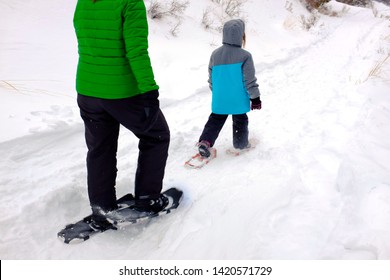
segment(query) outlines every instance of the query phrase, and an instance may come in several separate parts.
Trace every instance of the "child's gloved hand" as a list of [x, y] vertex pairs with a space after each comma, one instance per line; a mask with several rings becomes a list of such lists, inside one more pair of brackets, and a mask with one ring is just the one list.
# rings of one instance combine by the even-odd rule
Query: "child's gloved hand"
[[251, 99], [251, 110], [260, 110], [262, 107], [262, 103], [260, 99], [260, 97], [256, 97], [258, 98]]

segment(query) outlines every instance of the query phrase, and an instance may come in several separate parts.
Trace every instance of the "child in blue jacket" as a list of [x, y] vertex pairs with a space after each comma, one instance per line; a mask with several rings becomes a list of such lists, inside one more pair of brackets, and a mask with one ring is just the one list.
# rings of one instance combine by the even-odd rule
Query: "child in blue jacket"
[[239, 20], [231, 20], [225, 23], [223, 29], [223, 45], [214, 51], [211, 56], [209, 66], [209, 85], [212, 92], [212, 112], [199, 139], [198, 147], [200, 155], [205, 158], [210, 157], [210, 147], [213, 147], [218, 136], [228, 116], [232, 114], [233, 124], [233, 146], [237, 149], [246, 149], [250, 147], [248, 140], [248, 118], [246, 113], [252, 110], [260, 110], [261, 106], [260, 93], [258, 87], [252, 55], [241, 47], [245, 44], [245, 22]]

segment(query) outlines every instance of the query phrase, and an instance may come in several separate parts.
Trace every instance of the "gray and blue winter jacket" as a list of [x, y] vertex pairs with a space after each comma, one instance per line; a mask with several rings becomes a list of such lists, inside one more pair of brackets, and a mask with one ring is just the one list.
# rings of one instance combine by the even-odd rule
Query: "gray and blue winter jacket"
[[216, 114], [243, 114], [250, 111], [250, 100], [259, 97], [260, 93], [258, 87], [252, 55], [247, 51], [242, 48], [243, 37], [245, 32], [245, 23], [241, 20], [231, 20], [226, 22], [223, 28], [223, 45], [214, 51], [211, 56], [209, 66], [209, 84], [212, 91], [212, 112]]

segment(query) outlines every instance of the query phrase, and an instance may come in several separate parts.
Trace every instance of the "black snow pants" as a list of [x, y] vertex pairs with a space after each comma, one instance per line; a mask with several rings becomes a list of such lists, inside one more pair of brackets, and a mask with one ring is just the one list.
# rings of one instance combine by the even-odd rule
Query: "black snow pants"
[[135, 96], [130, 98], [110, 100], [78, 95], [78, 103], [81, 115], [85, 125], [85, 138], [88, 149], [87, 158], [87, 178], [89, 199], [92, 208], [99, 207], [106, 211], [116, 209], [116, 192], [115, 188], [117, 172], [117, 152], [120, 124], [130, 130], [139, 140], [139, 151], [137, 168], [135, 177], [134, 188], [136, 198], [149, 195], [152, 199], [158, 197], [161, 192], [170, 139], [170, 131], [164, 116], [159, 107], [158, 91], [149, 93]]
[[[247, 147], [248, 143], [248, 118], [247, 114], [240, 114], [238, 115], [232, 115], [233, 127], [233, 144], [234, 148], [238, 149], [242, 149]], [[210, 142], [211, 146], [214, 146], [215, 142], [219, 135], [219, 134], [223, 127], [229, 115], [223, 115], [212, 113], [211, 114], [198, 141], [204, 140]]]

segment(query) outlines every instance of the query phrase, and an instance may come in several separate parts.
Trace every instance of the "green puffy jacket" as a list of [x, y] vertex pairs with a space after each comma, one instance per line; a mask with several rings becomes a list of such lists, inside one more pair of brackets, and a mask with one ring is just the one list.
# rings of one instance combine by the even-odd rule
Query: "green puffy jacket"
[[78, 41], [79, 58], [76, 81], [76, 89], [79, 94], [107, 99], [116, 99], [125, 98], [159, 89], [155, 81], [148, 51], [148, 26], [145, 6], [143, 0], [98, 0], [94, 2], [90, 0], [78, 0], [74, 16], [74, 25]]

